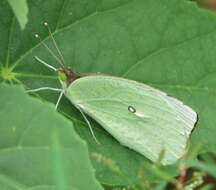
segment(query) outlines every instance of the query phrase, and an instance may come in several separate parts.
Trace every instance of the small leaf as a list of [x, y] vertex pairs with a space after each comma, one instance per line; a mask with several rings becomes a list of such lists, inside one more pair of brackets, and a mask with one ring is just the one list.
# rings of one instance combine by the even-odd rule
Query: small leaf
[[93, 169], [89, 161], [87, 147], [83, 140], [82, 141], [75, 132], [73, 128], [72, 122], [64, 118], [55, 111], [53, 106], [47, 103], [46, 104], [25, 94], [23, 88], [16, 86], [9, 86], [1, 83], [0, 88], [0, 106], [0, 164], [0, 188], [6, 190], [18, 189], [57, 190], [77, 189], [82, 190], [102, 190], [102, 188], [96, 180], [95, 178]]
[[22, 30], [24, 29], [28, 21], [28, 16], [27, 18], [28, 12], [28, 8], [26, 0], [8, 0], [8, 2], [13, 10], [14, 13], [19, 23]]

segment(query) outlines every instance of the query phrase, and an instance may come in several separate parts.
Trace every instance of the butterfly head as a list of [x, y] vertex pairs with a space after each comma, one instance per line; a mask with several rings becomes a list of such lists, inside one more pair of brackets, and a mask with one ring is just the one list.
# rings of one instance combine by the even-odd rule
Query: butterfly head
[[44, 25], [47, 29], [50, 37], [53, 42], [54, 46], [56, 49], [58, 53], [56, 56], [52, 49], [49, 48], [46, 44], [40, 37], [38, 34], [35, 34], [35, 36], [40, 42], [48, 51], [59, 64], [61, 67], [58, 69], [54, 67], [51, 65], [47, 64], [47, 63], [36, 56], [34, 56], [37, 61], [38, 61], [47, 67], [55, 71], [57, 71], [58, 75], [58, 78], [63, 87], [63, 88], [67, 88], [72, 82], [78, 78], [80, 77], [69, 68], [67, 67], [66, 66], [63, 55], [58, 47], [56, 42], [47, 22], [44, 22]]
[[67, 87], [74, 81], [78, 78], [79, 78], [79, 76], [73, 72], [70, 68], [62, 68], [58, 69], [58, 78], [60, 82], [63, 86]]

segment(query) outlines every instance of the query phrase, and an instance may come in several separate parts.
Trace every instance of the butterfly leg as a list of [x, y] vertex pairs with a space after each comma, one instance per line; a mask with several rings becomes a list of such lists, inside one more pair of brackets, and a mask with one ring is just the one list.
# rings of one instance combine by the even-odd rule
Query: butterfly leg
[[42, 64], [47, 67], [55, 71], [57, 71], [57, 69], [51, 65], [50, 65], [38, 57], [36, 56], [34, 56], [35, 59]]
[[55, 106], [55, 109], [56, 111], [61, 100], [64, 93], [64, 90], [62, 90], [58, 98], [57, 102]]
[[44, 90], [50, 90], [55, 91], [62, 92], [62, 89], [49, 87], [42, 87], [34, 89], [26, 90], [26, 92], [36, 92]]
[[50, 90], [60, 92], [60, 94], [58, 98], [57, 102], [55, 106], [55, 110], [57, 110], [59, 104], [62, 97], [64, 93], [64, 91], [65, 90], [56, 88], [48, 87], [42, 87], [40, 88], [34, 89], [26, 90], [26, 92], [36, 92], [44, 90]]
[[97, 144], [101, 144], [100, 143], [97, 139], [95, 135], [91, 125], [89, 121], [85, 115], [85, 113], [77, 106], [76, 106], [78, 110], [79, 110], [87, 124], [93, 137]]

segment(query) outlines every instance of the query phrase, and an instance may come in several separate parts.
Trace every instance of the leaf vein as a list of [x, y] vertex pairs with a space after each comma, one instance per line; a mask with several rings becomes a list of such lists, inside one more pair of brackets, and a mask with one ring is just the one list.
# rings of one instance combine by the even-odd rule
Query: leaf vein
[[138, 66], [146, 60], [154, 56], [159, 54], [172, 48], [175, 48], [180, 47], [194, 40], [199, 40], [200, 38], [204, 38], [208, 36], [213, 35], [215, 34], [215, 30], [209, 32], [207, 32], [200, 35], [195, 36], [189, 39], [187, 39], [172, 45], [168, 47], [164, 47], [163, 49], [163, 47], [157, 48], [149, 53], [149, 54], [143, 57], [134, 64], [127, 69], [121, 76], [124, 77], [126, 76], [131, 72]]

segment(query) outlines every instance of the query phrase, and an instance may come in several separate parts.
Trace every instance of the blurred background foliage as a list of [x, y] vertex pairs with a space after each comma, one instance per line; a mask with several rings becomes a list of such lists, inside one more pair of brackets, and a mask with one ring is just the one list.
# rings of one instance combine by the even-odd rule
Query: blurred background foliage
[[[199, 149], [199, 145], [190, 150], [187, 156], [188, 157], [186, 160], [182, 159], [174, 168], [174, 172], [169, 172], [163, 168], [160, 164], [149, 164], [148, 162], [144, 162], [142, 166], [139, 169], [137, 180], [137, 184], [131, 185], [131, 182], [128, 182], [129, 186], [120, 185], [120, 186], [115, 183], [124, 184], [124, 182], [118, 182], [122, 180], [116, 180], [117, 182], [112, 184], [112, 175], [110, 178], [106, 176], [104, 171], [97, 176], [99, 180], [103, 185], [105, 189], [110, 190], [163, 190], [167, 189], [188, 190], [193, 190], [197, 189], [204, 190], [216, 190], [216, 157], [212, 150], [212, 153], [205, 152], [198, 155]], [[16, 17], [19, 23], [20, 28], [24, 30], [28, 21], [27, 15], [29, 14], [27, 4], [29, 2], [23, 1], [17, 1], [7, 0]], [[108, 167], [110, 167], [114, 172], [119, 173], [118, 165], [114, 162], [108, 158], [102, 156], [96, 153], [94, 153], [89, 156]], [[207, 9], [215, 13], [216, 9], [216, 0], [193, 0], [203, 9]], [[8, 75], [9, 70], [2, 70], [1, 75], [5, 77], [4, 79], [11, 79], [12, 75]], [[148, 177], [151, 172], [155, 177], [156, 175], [156, 180], [152, 180], [148, 178]], [[64, 23], [63, 21], [62, 26], [67, 25], [68, 20]], [[79, 129], [77, 129], [78, 133], [82, 133], [83, 136], [89, 136], [87, 135], [83, 135], [83, 131], [79, 132]], [[96, 166], [97, 171], [103, 170], [101, 168]], [[28, 49], [30, 47], [28, 45], [24, 48]], [[92, 144], [91, 139], [88, 143]], [[128, 76], [132, 78], [137, 76]], [[112, 145], [116, 146], [114, 141]], [[33, 4], [33, 8], [37, 5]], [[80, 121], [72, 121], [76, 123]], [[140, 159], [137, 155], [136, 159]], [[120, 74], [117, 71], [116, 75]], [[106, 7], [105, 3], [103, 7]], [[91, 22], [87, 23], [91, 25]], [[108, 22], [113, 22], [109, 20]], [[129, 178], [131, 176], [126, 176]]]

